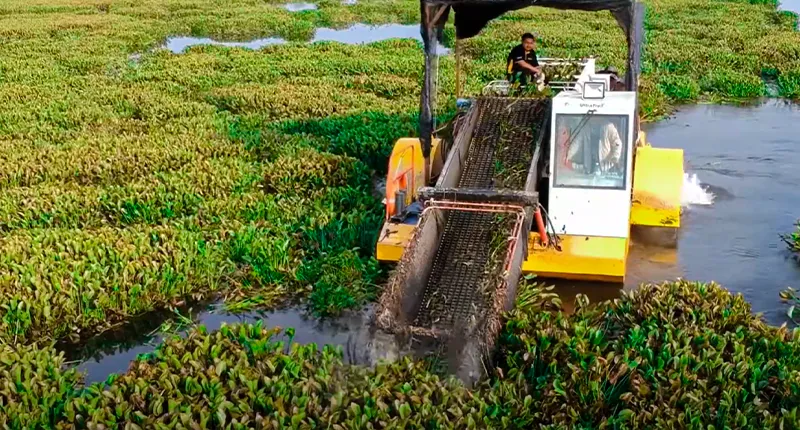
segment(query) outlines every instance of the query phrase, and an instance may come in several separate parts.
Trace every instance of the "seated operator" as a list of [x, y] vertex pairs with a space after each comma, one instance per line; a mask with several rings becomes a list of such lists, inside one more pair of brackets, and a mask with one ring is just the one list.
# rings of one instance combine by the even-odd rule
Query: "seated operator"
[[[609, 122], [599, 130], [599, 136], [592, 132], [590, 127], [582, 127], [578, 130], [572, 130], [568, 127], [560, 128], [558, 137], [562, 152], [565, 148], [566, 155], [561, 162], [563, 166], [587, 173], [592, 173], [594, 169], [592, 158], [598, 165], [602, 173], [620, 169], [621, 154], [623, 145], [617, 129], [613, 123]], [[569, 148], [563, 147], [569, 144]]]
[[521, 87], [525, 87], [527, 83], [535, 79], [537, 83], [537, 87], [539, 91], [544, 90], [544, 75], [538, 61], [535, 49], [535, 37], [530, 33], [526, 33], [522, 35], [522, 43], [512, 49], [507, 58], [507, 79], [513, 83], [518, 81]]

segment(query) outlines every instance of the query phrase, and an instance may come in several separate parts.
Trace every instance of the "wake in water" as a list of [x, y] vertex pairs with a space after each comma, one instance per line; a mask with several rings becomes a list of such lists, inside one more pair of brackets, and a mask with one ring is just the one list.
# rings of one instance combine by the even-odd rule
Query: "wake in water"
[[693, 205], [712, 205], [715, 197], [707, 188], [702, 186], [696, 174], [692, 174], [684, 173], [682, 193], [682, 199], [681, 206], [686, 207]]

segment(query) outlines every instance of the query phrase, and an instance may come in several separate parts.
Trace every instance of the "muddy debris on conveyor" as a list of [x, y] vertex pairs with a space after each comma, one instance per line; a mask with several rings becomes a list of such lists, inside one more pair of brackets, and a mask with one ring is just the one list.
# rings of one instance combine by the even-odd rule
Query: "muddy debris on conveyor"
[[[428, 205], [379, 303], [378, 324], [381, 329], [407, 336], [409, 341], [428, 345], [433, 351], [447, 350], [450, 371], [466, 382], [474, 382], [483, 372], [485, 360], [500, 330], [500, 314], [513, 304], [529, 231], [531, 208], [495, 204], [473, 205], [456, 202]], [[488, 190], [499, 188], [535, 192], [535, 144], [540, 143], [549, 105], [547, 99], [479, 98], [472, 107], [467, 121], [462, 122], [467, 129], [458, 131], [464, 142], [453, 144], [467, 151], [451, 150], [451, 157], [458, 157], [458, 153], [466, 154], [460, 172], [443, 172], [442, 175], [459, 175], [457, 182], [451, 182], [457, 189]]]

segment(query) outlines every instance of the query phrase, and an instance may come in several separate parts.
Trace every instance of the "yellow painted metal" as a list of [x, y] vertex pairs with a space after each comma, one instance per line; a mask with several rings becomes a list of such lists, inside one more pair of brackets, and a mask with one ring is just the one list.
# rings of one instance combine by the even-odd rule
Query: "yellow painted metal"
[[[386, 188], [387, 194], [387, 204], [390, 209], [393, 208], [395, 191], [406, 190], [406, 205], [410, 205], [418, 188], [424, 185], [424, 161], [419, 140], [415, 138], [401, 138], [395, 143], [389, 162]], [[393, 210], [389, 211], [393, 214]]]
[[406, 245], [410, 240], [417, 225], [413, 224], [395, 223], [388, 220], [384, 225], [378, 240], [376, 256], [379, 261], [392, 262], [396, 262], [400, 260]]
[[680, 224], [681, 198], [684, 171], [683, 166], [683, 150], [677, 149], [654, 148], [646, 144], [635, 149], [636, 153], [633, 184], [633, 191], [630, 223], [634, 225], [678, 228]]
[[[421, 148], [421, 144], [419, 138], [400, 138], [395, 144], [389, 159], [387, 182], [387, 199], [394, 199], [394, 191], [402, 187], [400, 183], [401, 179], [408, 188], [406, 199], [406, 205], [410, 204], [416, 196], [418, 188], [425, 186], [424, 181], [424, 160]], [[437, 163], [438, 159], [444, 159], [439, 152], [440, 139], [433, 139], [432, 142], [431, 164]]]
[[541, 245], [538, 233], [530, 233], [528, 247], [528, 258], [523, 262], [522, 269], [523, 273], [532, 273], [542, 277], [607, 282], [624, 282], [629, 243], [627, 238], [592, 237], [564, 235], [560, 236], [560, 251], [551, 246], [546, 248]]
[[[395, 143], [389, 162], [386, 189], [387, 216], [376, 247], [376, 253], [379, 261], [399, 261], [403, 251], [416, 226], [411, 224], [391, 222], [390, 216], [393, 212], [395, 191], [406, 189], [406, 205], [410, 205], [417, 196], [418, 189], [424, 185], [424, 160], [422, 155], [420, 139], [416, 138], [401, 138]], [[446, 154], [439, 153], [441, 140], [434, 138], [432, 142], [431, 161], [431, 171], [436, 174], [440, 171]]]

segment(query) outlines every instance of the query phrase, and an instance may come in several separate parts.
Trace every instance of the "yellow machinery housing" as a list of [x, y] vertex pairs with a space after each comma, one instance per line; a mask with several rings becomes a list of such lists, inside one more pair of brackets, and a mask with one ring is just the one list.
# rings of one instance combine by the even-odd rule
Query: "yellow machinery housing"
[[[626, 34], [628, 43], [628, 62], [624, 82], [611, 69], [596, 70], [594, 58], [574, 59], [539, 58], [551, 104], [549, 123], [534, 133], [550, 139], [538, 140], [536, 152], [542, 161], [534, 160], [532, 166], [541, 181], [536, 183], [535, 225], [526, 225], [530, 232], [520, 271], [546, 277], [607, 282], [625, 282], [632, 225], [676, 232], [680, 225], [683, 172], [683, 151], [676, 149], [653, 148], [648, 144], [644, 133], [638, 130], [638, 75], [643, 28], [644, 5], [632, 1], [624, 7], [610, 9]], [[454, 185], [435, 184], [435, 178], [448, 176], [448, 163], [454, 159], [459, 172], [464, 160], [463, 155], [451, 156], [455, 152], [465, 152], [468, 145], [459, 148], [455, 141], [442, 145], [433, 137], [432, 116], [436, 90], [435, 29], [441, 29], [451, 8], [456, 13], [487, 13], [479, 3], [499, 3], [486, 0], [443, 1], [422, 0], [422, 32], [426, 51], [420, 115], [420, 129], [423, 139], [400, 138], [390, 158], [386, 194], [387, 214], [377, 244], [377, 257], [381, 262], [401, 261], [406, 246], [413, 237], [419, 222], [419, 211], [405, 211], [418, 202], [418, 189], [432, 185], [443, 191]], [[616, 178], [592, 178], [599, 171], [608, 171], [600, 163], [597, 146], [581, 150], [583, 161], [566, 160], [565, 152], [572, 158], [572, 138], [567, 137], [565, 150], [558, 139], [563, 129], [568, 136], [578, 135], [586, 123], [594, 123], [590, 139], [580, 139], [581, 145], [606, 145], [609, 136], [618, 135], [624, 156], [613, 162]], [[482, 98], [507, 96], [515, 85], [505, 80], [489, 82], [483, 91]], [[580, 164], [582, 178], [571, 184], [556, 182], [562, 161], [566, 165]], [[456, 27], [464, 26], [461, 37], [471, 38], [484, 27], [469, 20], [461, 24], [456, 20]], [[504, 2], [490, 7], [511, 10], [532, 5], [521, 0]], [[459, 44], [456, 40], [456, 96], [461, 97]], [[454, 137], [464, 128], [464, 135], [471, 135], [470, 121], [455, 121]], [[484, 116], [500, 120], [502, 112], [487, 112]], [[422, 155], [432, 147], [429, 166]], [[472, 101], [459, 98], [457, 106], [471, 105]], [[615, 131], [607, 133], [612, 123]]]
[[[626, 238], [567, 235], [559, 235], [559, 247], [544, 246], [539, 233], [533, 229], [529, 237], [527, 257], [522, 264], [522, 272], [548, 278], [553, 278], [618, 283], [624, 282], [630, 239]], [[680, 227], [681, 197], [684, 172], [683, 167], [683, 151], [679, 149], [654, 148], [647, 143], [645, 133], [640, 131], [634, 152], [633, 187], [630, 211], [629, 225], [650, 228], [661, 228], [676, 229]], [[399, 177], [414, 177], [417, 185], [423, 176], [424, 167], [419, 140], [414, 138], [404, 138], [397, 141], [389, 161], [389, 176], [387, 180], [387, 201], [394, 197], [399, 185], [390, 187], [390, 183], [401, 184]], [[412, 216], [402, 220], [392, 219], [394, 205], [391, 210], [387, 204], [387, 215], [377, 243], [377, 258], [384, 262], [398, 262], [402, 256], [404, 248], [411, 238], [417, 225], [418, 217]], [[438, 150], [440, 141], [435, 139], [431, 168], [432, 177], [439, 176], [443, 163], [443, 154]], [[406, 205], [417, 198], [415, 187], [409, 187], [406, 196]]]

